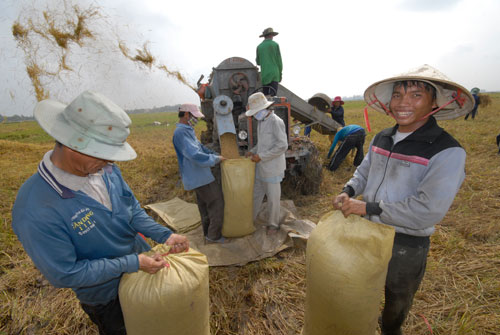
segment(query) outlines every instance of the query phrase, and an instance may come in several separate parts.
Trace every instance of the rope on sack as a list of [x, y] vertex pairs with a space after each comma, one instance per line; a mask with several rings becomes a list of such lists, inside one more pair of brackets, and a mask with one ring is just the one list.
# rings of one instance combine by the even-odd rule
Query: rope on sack
[[418, 314], [418, 316], [420, 316], [423, 320], [427, 327], [431, 335], [433, 334], [432, 328], [430, 324], [426, 318], [423, 314]]
[[[171, 247], [166, 253], [160, 254], [161, 257], [165, 257], [169, 255], [170, 253]], [[165, 265], [166, 268], [170, 268], [170, 265], [167, 260], [167, 263]]]

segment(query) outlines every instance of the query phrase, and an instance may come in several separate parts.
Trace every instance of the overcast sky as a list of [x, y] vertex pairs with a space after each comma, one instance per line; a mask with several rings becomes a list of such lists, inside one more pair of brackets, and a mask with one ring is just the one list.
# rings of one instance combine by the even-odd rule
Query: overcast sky
[[[422, 0], [280, 1], [228, 1], [101, 0], [75, 0], [84, 9], [88, 4], [98, 6], [102, 16], [95, 24], [96, 39], [87, 47], [72, 47], [68, 62], [73, 70], [47, 83], [52, 98], [68, 103], [81, 91], [88, 89], [102, 92], [124, 108], [145, 108], [189, 102], [200, 103], [197, 95], [189, 88], [168, 77], [160, 70], [143, 69], [116, 52], [117, 35], [133, 50], [148, 40], [150, 49], [159, 64], [163, 64], [172, 70], [180, 71], [193, 86], [202, 73], [207, 78], [211, 70], [227, 58], [235, 56], [246, 58], [255, 64], [255, 48], [262, 40], [259, 36], [265, 28], [272, 27], [280, 34], [274, 39], [280, 46], [284, 66], [282, 84], [293, 92], [306, 100], [317, 92], [325, 93], [331, 97], [361, 95], [371, 83], [424, 64], [429, 64], [469, 89], [476, 86], [483, 90], [500, 90], [500, 26], [497, 22], [500, 11], [500, 0]], [[0, 74], [0, 114], [7, 115], [19, 114], [31, 115], [36, 101], [32, 85], [26, 74], [23, 53], [17, 48], [11, 32], [12, 23], [21, 15], [27, 15], [26, 8], [32, 8], [34, 1], [20, 0], [2, 0], [0, 4]], [[36, 0], [36, 8], [43, 8], [62, 1]]]

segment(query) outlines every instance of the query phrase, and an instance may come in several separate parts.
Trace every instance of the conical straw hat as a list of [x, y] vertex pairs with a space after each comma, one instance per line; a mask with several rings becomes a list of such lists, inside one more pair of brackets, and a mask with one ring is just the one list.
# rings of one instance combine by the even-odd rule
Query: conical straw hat
[[434, 114], [434, 117], [439, 120], [454, 119], [464, 115], [473, 109], [474, 104], [474, 100], [469, 91], [462, 86], [452, 81], [442, 73], [429, 65], [425, 64], [417, 68], [405, 73], [379, 81], [369, 86], [364, 93], [364, 98], [368, 105], [380, 112], [386, 114], [385, 109], [379, 104], [382, 103], [388, 108], [392, 96], [394, 83], [398, 81], [416, 80], [425, 82], [433, 86], [436, 90], [436, 104], [440, 107], [455, 99], [456, 95], [460, 92], [460, 103], [455, 100]]

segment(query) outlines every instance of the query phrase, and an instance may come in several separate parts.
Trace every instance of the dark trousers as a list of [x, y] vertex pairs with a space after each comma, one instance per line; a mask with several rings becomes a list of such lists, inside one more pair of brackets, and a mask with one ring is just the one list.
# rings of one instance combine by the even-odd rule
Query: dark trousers
[[498, 135], [497, 135], [496, 139], [496, 143], [499, 149], [499, 155], [500, 153], [500, 134]]
[[126, 331], [122, 311], [118, 296], [117, 298], [108, 303], [104, 305], [96, 305], [94, 306], [81, 303], [82, 309], [87, 313], [93, 323], [94, 322], [98, 327], [100, 335], [126, 335]]
[[311, 130], [312, 130], [311, 126], [307, 126], [306, 128], [305, 126], [304, 132], [304, 136], [310, 137]]
[[278, 88], [278, 82], [274, 81], [270, 82], [270, 83], [263, 85], [263, 89], [262, 91], [264, 95], [275, 96], [277, 96]]
[[471, 112], [467, 113], [464, 119], [465, 120], [467, 120], [470, 114], [472, 117], [472, 119], [474, 119], [476, 115], [477, 111], [477, 107], [475, 106], [472, 110]]
[[214, 181], [209, 184], [194, 189], [196, 194], [197, 204], [200, 212], [203, 231], [205, 236], [212, 240], [220, 239], [223, 222], [224, 212], [224, 201], [222, 191], [220, 184]]
[[329, 170], [334, 171], [338, 168], [352, 149], [356, 148], [356, 155], [353, 162], [354, 166], [359, 166], [361, 163], [364, 157], [363, 147], [366, 135], [364, 130], [360, 130], [347, 136], [342, 142], [334, 153], [332, 158], [328, 166]]
[[383, 335], [399, 335], [403, 334], [401, 328], [407, 316], [412, 304], [414, 296], [423, 278], [425, 272], [427, 256], [429, 249], [430, 241], [430, 237], [419, 237], [396, 233], [392, 253], [392, 257], [389, 264], [385, 287], [385, 304], [382, 316], [382, 322], [381, 327]]

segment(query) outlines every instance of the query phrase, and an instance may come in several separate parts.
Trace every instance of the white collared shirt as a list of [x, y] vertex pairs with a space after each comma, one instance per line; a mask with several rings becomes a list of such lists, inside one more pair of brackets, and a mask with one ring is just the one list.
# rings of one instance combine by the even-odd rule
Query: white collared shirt
[[112, 206], [107, 188], [103, 178], [104, 170], [102, 169], [94, 174], [90, 174], [84, 178], [67, 172], [59, 168], [53, 164], [50, 158], [52, 154], [53, 150], [49, 150], [44, 156], [43, 161], [46, 167], [58, 182], [64, 186], [74, 191], [81, 191], [83, 192], [109, 209], [112, 210]]

